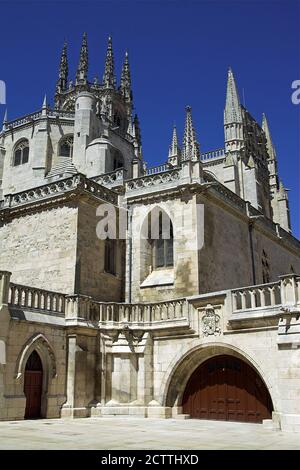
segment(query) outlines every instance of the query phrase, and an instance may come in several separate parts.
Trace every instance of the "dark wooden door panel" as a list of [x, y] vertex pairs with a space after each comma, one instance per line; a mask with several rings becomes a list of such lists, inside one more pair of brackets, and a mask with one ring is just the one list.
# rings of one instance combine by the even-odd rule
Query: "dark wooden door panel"
[[262, 422], [262, 420], [271, 417], [272, 407], [272, 402], [268, 391], [261, 379], [252, 367], [240, 360], [234, 357], [223, 355], [211, 359], [202, 364], [192, 375], [187, 385], [183, 399], [183, 411], [195, 418], [223, 420], [250, 422]]

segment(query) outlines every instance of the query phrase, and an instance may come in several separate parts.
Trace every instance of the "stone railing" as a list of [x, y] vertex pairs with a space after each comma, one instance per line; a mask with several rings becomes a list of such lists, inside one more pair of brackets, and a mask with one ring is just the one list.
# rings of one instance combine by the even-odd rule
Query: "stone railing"
[[120, 323], [125, 323], [146, 324], [150, 325], [156, 322], [160, 322], [170, 320], [189, 319], [189, 305], [186, 299], [182, 299], [170, 301], [142, 304], [144, 303], [132, 303], [100, 302], [94, 301], [91, 297], [79, 295], [70, 295], [66, 297], [66, 318], [72, 319], [77, 318], [88, 321], [94, 321], [99, 322], [102, 326]]
[[44, 312], [50, 312], [58, 314], [64, 314], [65, 310], [65, 295], [61, 293], [54, 292], [36, 288], [10, 283], [9, 287], [8, 298], [8, 305], [14, 307], [19, 307], [25, 309], [27, 308], [32, 309], [41, 310]]
[[202, 161], [204, 161], [218, 158], [225, 157], [225, 149], [223, 148], [219, 148], [221, 149], [218, 149], [202, 153], [201, 152], [200, 159]]
[[116, 186], [123, 185], [125, 179], [126, 171], [124, 168], [120, 168], [111, 172], [100, 175], [92, 178], [92, 180], [98, 183], [99, 184], [106, 186]]
[[[40, 111], [37, 111], [27, 115], [5, 123], [5, 129], [13, 129], [20, 126], [31, 123], [34, 121], [38, 120], [39, 118], [43, 116], [43, 110], [38, 110]], [[75, 113], [70, 111], [58, 110], [47, 108], [45, 111], [46, 111], [46, 116], [53, 117], [59, 117], [63, 118], [74, 119], [75, 115]]]
[[13, 129], [22, 125], [33, 122], [35, 120], [36, 120], [41, 117], [42, 113], [42, 111], [40, 110], [22, 117], [5, 123], [5, 128], [8, 129]]
[[173, 169], [160, 173], [148, 175], [130, 180], [126, 182], [126, 190], [128, 191], [151, 187], [168, 183], [179, 180], [180, 178], [180, 169]]
[[248, 287], [240, 289], [235, 289], [231, 291], [232, 299], [233, 312], [249, 309], [254, 310], [258, 308], [272, 307], [277, 306], [281, 304], [281, 290], [280, 281], [275, 283], [271, 283]]
[[59, 117], [63, 118], [74, 119], [75, 117], [75, 112], [62, 110], [58, 110], [54, 109], [52, 110], [48, 108], [47, 111], [48, 116], [51, 117]]
[[107, 188], [106, 188], [98, 183], [91, 180], [87, 178], [82, 175], [80, 175], [80, 183], [85, 191], [107, 202], [109, 202], [113, 204], [117, 204], [118, 202], [118, 194]]
[[145, 173], [145, 175], [153, 175], [159, 173], [165, 172], [171, 169], [168, 164], [162, 164], [160, 165], [148, 168], [146, 168]]
[[105, 201], [115, 204], [117, 203], [117, 194], [80, 174], [78, 174], [71, 177], [54, 182], [18, 193], [5, 196], [4, 201], [1, 201], [0, 209], [10, 208], [36, 202], [56, 196], [58, 196], [73, 190], [80, 189], [85, 191]]
[[78, 187], [79, 183], [81, 182], [80, 175], [76, 175], [69, 178], [65, 179], [38, 187], [20, 192], [20, 193], [13, 194], [5, 196], [3, 206], [4, 208], [8, 207], [10, 208], [21, 205], [30, 203], [44, 199], [50, 197], [61, 194], [74, 189]]

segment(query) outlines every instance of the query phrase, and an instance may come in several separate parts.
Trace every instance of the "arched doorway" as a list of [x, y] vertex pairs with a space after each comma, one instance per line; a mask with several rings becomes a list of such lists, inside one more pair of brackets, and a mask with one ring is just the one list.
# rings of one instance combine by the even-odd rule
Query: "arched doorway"
[[261, 423], [263, 419], [270, 419], [273, 408], [271, 397], [264, 383], [256, 371], [247, 363], [236, 357], [228, 355], [220, 355], [207, 360], [196, 369], [188, 381], [183, 397], [182, 405], [184, 414], [188, 414], [193, 418]]
[[26, 399], [25, 419], [33, 419], [41, 417], [41, 404], [43, 381], [43, 369], [41, 360], [39, 354], [34, 350], [29, 357], [27, 361], [25, 369], [24, 388], [24, 392]]

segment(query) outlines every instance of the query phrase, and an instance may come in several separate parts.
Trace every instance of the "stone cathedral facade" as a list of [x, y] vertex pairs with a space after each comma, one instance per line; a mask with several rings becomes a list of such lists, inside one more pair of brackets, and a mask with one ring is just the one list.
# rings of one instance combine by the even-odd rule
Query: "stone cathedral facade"
[[[120, 80], [116, 81], [112, 41], [109, 37], [103, 78], [90, 81], [88, 75], [88, 44], [84, 34], [75, 80], [69, 80], [66, 44], [62, 51], [53, 107], [44, 100], [40, 110], [10, 122], [5, 115], [0, 141], [0, 420], [46, 417], [89, 417], [111, 415], [131, 415], [143, 417], [215, 419], [254, 422], [288, 431], [300, 431], [300, 276], [300, 243], [291, 233], [287, 192], [279, 177], [276, 153], [266, 116], [259, 125], [241, 103], [232, 69], [228, 71], [224, 118], [225, 147], [203, 153], [197, 140], [190, 107], [186, 108], [183, 142], [179, 142], [175, 127], [165, 162], [151, 169], [143, 159], [141, 129], [138, 117], [134, 115], [129, 59], [126, 52]], [[107, 237], [99, 236], [99, 223], [106, 219]], [[152, 220], [157, 232], [152, 233]]]

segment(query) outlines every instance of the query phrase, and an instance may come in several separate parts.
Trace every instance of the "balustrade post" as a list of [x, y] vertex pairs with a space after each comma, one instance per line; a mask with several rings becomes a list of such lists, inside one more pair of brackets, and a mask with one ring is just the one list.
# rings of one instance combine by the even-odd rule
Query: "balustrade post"
[[245, 310], [247, 308], [246, 301], [246, 293], [244, 290], [241, 294], [241, 306], [242, 310]]
[[270, 293], [270, 298], [271, 306], [277, 305], [276, 304], [275, 288], [276, 287], [272, 287], [269, 289]]
[[12, 273], [8, 271], [0, 271], [0, 308], [4, 305], [8, 305], [9, 291], [9, 287], [11, 275]]
[[232, 294], [233, 312], [234, 311], [238, 310], [237, 299], [237, 294], [238, 293], [234, 292]]
[[261, 307], [265, 307], [266, 305], [265, 293], [265, 289], [263, 288], [261, 289], [259, 289], [260, 297], [260, 305]]
[[255, 290], [251, 290], [250, 293], [250, 299], [251, 305], [251, 309], [255, 309], [257, 305], [256, 304], [256, 292]]
[[286, 274], [288, 275], [279, 276], [280, 281], [280, 287], [281, 299], [282, 305], [296, 306], [297, 304], [300, 300], [298, 296], [298, 288], [299, 276], [295, 274]]

